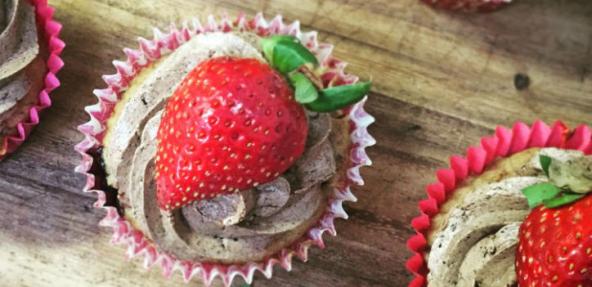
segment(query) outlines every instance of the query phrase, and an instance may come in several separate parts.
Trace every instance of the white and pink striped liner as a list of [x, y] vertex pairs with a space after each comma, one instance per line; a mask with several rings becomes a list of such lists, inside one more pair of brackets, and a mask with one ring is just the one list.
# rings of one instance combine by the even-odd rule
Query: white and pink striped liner
[[121, 95], [127, 88], [132, 79], [145, 67], [162, 56], [168, 54], [197, 34], [208, 32], [252, 31], [261, 35], [276, 34], [289, 34], [298, 37], [316, 56], [327, 71], [323, 76], [324, 79], [334, 78], [343, 84], [356, 82], [359, 78], [344, 73], [346, 63], [333, 58], [331, 53], [334, 46], [317, 42], [317, 31], [301, 32], [299, 21], [285, 25], [280, 14], [268, 22], [260, 13], [248, 20], [244, 15], [240, 15], [232, 22], [226, 15], [218, 20], [211, 14], [207, 19], [207, 23], [203, 26], [197, 18], [184, 22], [180, 29], [172, 25], [167, 33], [154, 28], [154, 38], [150, 40], [139, 37], [139, 49], [124, 48], [125, 61], [113, 61], [116, 70], [115, 74], [102, 76], [108, 88], [94, 90], [94, 94], [98, 99], [98, 103], [84, 108], [90, 116], [90, 121], [78, 127], [85, 137], [75, 148], [82, 156], [81, 164], [76, 167], [76, 172], [85, 174], [87, 178], [83, 191], [96, 193], [98, 197], [95, 207], [104, 209], [108, 214], [99, 224], [111, 228], [113, 232], [112, 243], [127, 245], [127, 254], [130, 259], [137, 256], [143, 257], [146, 269], [156, 264], [161, 266], [166, 277], [170, 276], [174, 270], [179, 270], [187, 282], [195, 276], [200, 276], [206, 285], [211, 285], [216, 277], [220, 277], [225, 286], [230, 286], [235, 276], [241, 276], [248, 283], [252, 282], [255, 271], [259, 271], [267, 278], [271, 278], [273, 266], [277, 264], [289, 271], [294, 256], [306, 261], [309, 247], [314, 245], [323, 248], [324, 244], [322, 236], [325, 232], [336, 235], [334, 219], [348, 217], [342, 206], [343, 201], [356, 201], [350, 189], [351, 184], [364, 185], [359, 168], [371, 165], [371, 161], [365, 152], [365, 148], [375, 144], [374, 138], [368, 133], [367, 127], [375, 121], [364, 109], [365, 99], [346, 111], [350, 116], [351, 135], [350, 165], [340, 187], [336, 188], [323, 217], [308, 233], [296, 242], [264, 261], [230, 265], [184, 261], [162, 252], [139, 231], [134, 229], [126, 220], [120, 216], [114, 207], [105, 206], [105, 191], [95, 189], [95, 175], [89, 172], [94, 158], [86, 152], [100, 146], [104, 135], [106, 122]]
[[66, 44], [58, 37], [63, 26], [53, 19], [55, 9], [47, 4], [47, 0], [31, 0], [30, 2], [35, 8], [37, 27], [43, 30], [44, 39], [48, 48], [48, 57], [46, 60], [46, 66], [48, 70], [45, 76], [43, 89], [39, 92], [37, 104], [30, 108], [28, 117], [24, 121], [18, 122], [16, 128], [18, 132], [14, 135], [5, 137], [0, 143], [0, 151], [7, 151], [0, 155], [0, 161], [8, 154], [13, 152], [24, 142], [31, 131], [40, 121], [39, 113], [43, 110], [51, 106], [50, 92], [61, 86], [56, 74], [64, 65], [60, 55]]

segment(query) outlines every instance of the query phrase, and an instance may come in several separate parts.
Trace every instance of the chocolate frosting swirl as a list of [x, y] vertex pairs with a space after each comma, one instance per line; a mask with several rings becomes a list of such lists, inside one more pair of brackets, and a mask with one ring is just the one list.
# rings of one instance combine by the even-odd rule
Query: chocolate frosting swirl
[[[0, 136], [11, 133], [16, 123], [26, 113], [27, 107], [33, 104], [35, 96], [34, 91], [40, 88], [39, 81], [31, 78], [37, 76], [38, 67], [43, 65], [39, 59], [39, 63], [35, 62], [40, 51], [38, 40], [34, 7], [23, 0], [5, 0], [0, 2], [0, 56]], [[32, 95], [33, 100], [24, 102], [23, 101], [27, 95]], [[28, 69], [34, 61], [37, 69]], [[17, 106], [19, 102], [22, 102], [22, 109]]]
[[126, 93], [109, 122], [108, 133], [104, 141], [104, 158], [111, 185], [119, 188], [120, 198], [126, 217], [149, 238], [158, 244], [160, 248], [182, 259], [227, 263], [258, 261], [277, 252], [302, 236], [324, 213], [331, 188], [329, 183], [336, 171], [336, 151], [333, 147], [333, 122], [341, 129], [342, 120], [333, 119], [327, 114], [308, 113], [309, 131], [305, 152], [290, 170], [272, 182], [238, 193], [195, 202], [188, 206], [169, 212], [160, 210], [157, 203], [154, 176], [154, 160], [156, 153], [156, 136], [165, 100], [188, 71], [207, 58], [226, 55], [255, 58], [263, 61], [257, 46], [256, 36], [247, 34], [210, 33], [197, 36], [139, 76]]
[[[36, 28], [34, 8], [23, 0], [5, 0], [0, 3], [0, 29], [2, 32], [0, 35], [0, 86], [4, 86], [18, 75], [26, 66], [32, 62], [39, 52], [39, 48]], [[17, 100], [25, 94], [23, 93], [15, 93], [16, 90], [8, 95], [0, 92], [0, 102], [9, 100], [9, 96], [13, 99]]]

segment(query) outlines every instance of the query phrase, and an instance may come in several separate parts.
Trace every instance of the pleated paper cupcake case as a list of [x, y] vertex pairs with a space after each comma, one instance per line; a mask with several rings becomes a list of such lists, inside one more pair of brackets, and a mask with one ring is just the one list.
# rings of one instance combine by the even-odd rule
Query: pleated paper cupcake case
[[53, 19], [55, 9], [47, 4], [47, 0], [31, 0], [31, 4], [35, 6], [37, 26], [43, 30], [49, 53], [46, 63], [48, 71], [45, 76], [43, 89], [39, 92], [37, 104], [31, 108], [27, 119], [17, 124], [17, 134], [5, 137], [0, 144], [0, 151], [5, 151], [0, 157], [0, 161], [8, 154], [12, 152], [25, 141], [31, 131], [40, 121], [39, 115], [41, 111], [51, 106], [50, 93], [61, 85], [56, 75], [58, 71], [62, 68], [64, 64], [60, 56], [65, 44], [59, 37], [62, 25]]
[[376, 144], [374, 138], [368, 133], [367, 127], [375, 121], [364, 109], [365, 99], [344, 112], [350, 116], [351, 134], [350, 165], [340, 187], [335, 189], [325, 212], [320, 221], [299, 240], [262, 262], [230, 265], [184, 261], [162, 252], [139, 231], [134, 229], [125, 219], [120, 216], [114, 207], [105, 206], [106, 196], [103, 190], [95, 189], [95, 175], [89, 172], [93, 163], [93, 157], [87, 153], [100, 146], [104, 135], [106, 122], [122, 93], [134, 77], [146, 66], [174, 50], [197, 34], [208, 32], [252, 31], [260, 35], [279, 34], [288, 34], [296, 36], [315, 54], [327, 71], [322, 77], [325, 82], [332, 80], [340, 85], [357, 82], [357, 77], [344, 73], [345, 63], [330, 56], [334, 46], [317, 42], [317, 32], [301, 32], [299, 21], [285, 24], [280, 14], [268, 22], [259, 12], [252, 20], [241, 14], [233, 22], [225, 15], [218, 20], [211, 14], [204, 25], [196, 18], [183, 23], [181, 28], [171, 25], [167, 33], [155, 28], [153, 39], [139, 38], [139, 49], [123, 49], [127, 57], [124, 61], [113, 61], [116, 70], [116, 74], [103, 76], [107, 88], [95, 90], [94, 94], [98, 99], [98, 103], [84, 108], [92, 119], [78, 128], [86, 138], [75, 147], [82, 156], [82, 163], [76, 168], [77, 172], [85, 174], [87, 179], [83, 191], [96, 193], [98, 199], [94, 206], [105, 210], [107, 215], [99, 224], [111, 228], [113, 232], [112, 243], [127, 246], [127, 257], [142, 257], [146, 268], [155, 265], [160, 265], [165, 276], [170, 276], [175, 270], [179, 270], [187, 282], [198, 275], [206, 285], [211, 285], [218, 276], [227, 287], [237, 275], [249, 283], [253, 281], [254, 272], [259, 271], [267, 278], [271, 278], [274, 265], [278, 265], [289, 271], [294, 255], [306, 262], [309, 246], [324, 247], [323, 234], [327, 232], [332, 235], [336, 235], [334, 219], [348, 217], [342, 206], [343, 201], [356, 201], [350, 189], [351, 184], [364, 185], [359, 169], [363, 166], [370, 166], [371, 162], [365, 151], [366, 147]]
[[454, 191], [458, 184], [462, 183], [467, 177], [480, 175], [495, 159], [506, 157], [529, 148], [540, 147], [553, 147], [583, 151], [586, 154], [592, 154], [592, 129], [585, 125], [581, 125], [571, 132], [567, 126], [559, 121], [550, 126], [539, 120], [531, 126], [519, 121], [510, 129], [501, 126], [497, 127], [494, 135], [482, 138], [478, 147], [472, 146], [467, 149], [465, 157], [454, 155], [450, 157], [450, 164], [448, 168], [437, 170], [436, 175], [437, 181], [426, 186], [427, 199], [419, 202], [420, 215], [412, 220], [411, 224], [416, 233], [407, 242], [408, 248], [413, 252], [413, 256], [406, 262], [406, 267], [414, 276], [413, 280], [409, 283], [408, 287], [421, 287], [427, 285], [427, 275], [429, 271], [426, 264], [423, 253], [427, 245], [426, 233], [431, 225], [431, 220]]

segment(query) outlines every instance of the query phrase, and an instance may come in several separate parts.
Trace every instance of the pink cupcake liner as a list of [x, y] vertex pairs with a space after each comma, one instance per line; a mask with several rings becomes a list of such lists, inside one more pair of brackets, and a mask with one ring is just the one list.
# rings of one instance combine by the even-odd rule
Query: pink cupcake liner
[[436, 172], [437, 181], [426, 186], [427, 199], [419, 202], [420, 215], [414, 218], [411, 224], [416, 233], [408, 239], [407, 246], [413, 253], [412, 257], [407, 260], [406, 267], [414, 276], [413, 280], [407, 286], [411, 287], [421, 287], [427, 285], [427, 275], [429, 271], [426, 264], [423, 253], [427, 245], [426, 233], [431, 225], [431, 219], [439, 212], [439, 208], [455, 190], [456, 186], [469, 176], [475, 176], [481, 174], [488, 165], [498, 158], [503, 158], [532, 147], [553, 147], [583, 151], [586, 154], [592, 154], [592, 128], [582, 124], [572, 131], [564, 124], [558, 120], [551, 127], [538, 119], [531, 127], [522, 122], [517, 122], [511, 129], [501, 126], [497, 127], [494, 135], [481, 138], [481, 146], [472, 146], [467, 149], [465, 157], [454, 155], [450, 157], [450, 168], [441, 169]]
[[60, 55], [66, 44], [58, 37], [63, 26], [53, 19], [55, 9], [47, 4], [47, 0], [30, 0], [31, 4], [35, 6], [36, 18], [38, 28], [43, 29], [49, 55], [46, 61], [46, 66], [48, 70], [45, 76], [43, 89], [39, 92], [37, 104], [30, 108], [28, 118], [22, 121], [17, 124], [17, 134], [5, 137], [0, 144], [0, 151], [7, 151], [0, 155], [0, 161], [8, 154], [13, 152], [19, 146], [23, 143], [34, 127], [39, 124], [40, 120], [39, 113], [43, 110], [51, 106], [52, 103], [49, 94], [61, 85], [56, 75], [58, 71], [65, 65], [60, 57]]
[[115, 74], [102, 76], [108, 88], [94, 90], [94, 94], [98, 99], [98, 103], [84, 108], [90, 116], [90, 121], [78, 127], [85, 137], [75, 148], [82, 156], [82, 161], [76, 168], [76, 172], [85, 174], [87, 179], [84, 188], [85, 192], [96, 193], [98, 199], [94, 206], [105, 210], [107, 214], [99, 225], [111, 228], [113, 232], [112, 243], [126, 245], [128, 258], [139, 257], [143, 258], [145, 267], [160, 265], [165, 276], [169, 276], [176, 270], [180, 271], [187, 282], [196, 276], [200, 277], [206, 285], [211, 285], [218, 276], [226, 286], [230, 285], [236, 276], [242, 277], [247, 283], [251, 283], [255, 272], [259, 271], [267, 278], [271, 278], [274, 265], [278, 265], [287, 270], [291, 270], [292, 258], [297, 257], [303, 261], [307, 260], [309, 246], [324, 247], [323, 234], [328, 233], [335, 236], [334, 218], [348, 219], [342, 205], [344, 201], [357, 201], [350, 189], [351, 184], [364, 185], [363, 179], [360, 174], [360, 167], [371, 165], [371, 161], [366, 153], [365, 148], [375, 144], [374, 138], [368, 133], [367, 127], [375, 121], [363, 108], [367, 98], [344, 111], [349, 114], [351, 147], [349, 168], [330, 199], [325, 213], [316, 225], [312, 228], [300, 239], [264, 261], [229, 265], [186, 261], [177, 259], [173, 256], [159, 251], [157, 247], [139, 231], [134, 229], [126, 219], [121, 217], [115, 207], [105, 206], [106, 195], [104, 191], [95, 188], [95, 175], [90, 172], [94, 159], [88, 152], [101, 146], [107, 121], [122, 93], [128, 86], [131, 80], [145, 67], [162, 56], [168, 54], [197, 34], [216, 31], [228, 32], [233, 31], [253, 31], [260, 35], [279, 34], [289, 34], [298, 37], [316, 56], [327, 71], [322, 77], [324, 81], [340, 84], [355, 83], [359, 78], [344, 73], [345, 63], [330, 56], [334, 46], [317, 42], [317, 32], [301, 32], [299, 21], [285, 24], [280, 14], [268, 22], [259, 12], [252, 20], [240, 14], [233, 22], [226, 15], [218, 20], [211, 14], [207, 19], [207, 23], [202, 24], [197, 18], [184, 22], [180, 29], [172, 25], [167, 33], [154, 29], [154, 39], [139, 38], [139, 49], [123, 48], [127, 58], [123, 61], [113, 61], [116, 70]]
[[491, 12], [496, 10], [510, 3], [513, 0], [421, 0], [421, 1], [437, 8], [460, 11], [469, 12]]

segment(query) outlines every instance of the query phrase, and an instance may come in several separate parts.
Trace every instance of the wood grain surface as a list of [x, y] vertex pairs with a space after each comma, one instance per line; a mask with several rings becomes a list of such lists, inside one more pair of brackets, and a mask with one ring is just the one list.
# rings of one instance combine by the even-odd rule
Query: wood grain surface
[[[145, 272], [139, 260], [126, 262], [123, 247], [109, 244], [110, 232], [97, 226], [104, 212], [92, 208], [93, 196], [81, 192], [84, 178], [72, 172], [80, 157], [73, 151], [73, 145], [82, 139], [75, 127], [88, 119], [82, 108], [95, 102], [91, 90], [102, 87], [100, 75], [114, 72], [111, 60], [123, 58], [122, 47], [134, 46], [137, 35], [149, 37], [153, 26], [163, 28], [193, 16], [204, 17], [212, 12], [236, 15], [240, 10], [251, 16], [260, 10], [268, 17], [280, 13], [288, 20], [300, 20], [304, 29], [318, 30], [321, 39], [335, 44], [335, 55], [351, 63], [348, 71], [375, 81], [368, 108], [378, 121], [369, 129], [379, 143], [368, 151], [375, 165], [362, 171], [367, 185], [354, 190], [359, 200], [346, 206], [351, 219], [337, 221], [338, 237], [328, 237], [326, 250], [313, 249], [308, 263], [296, 262], [291, 273], [277, 269], [271, 281], [258, 274], [253, 286], [405, 286], [410, 278], [403, 266], [408, 254], [404, 243], [412, 231], [408, 223], [417, 214], [416, 203], [424, 197], [424, 186], [432, 181], [435, 169], [444, 166], [451, 154], [462, 153], [468, 145], [477, 144], [480, 137], [491, 133], [497, 124], [510, 125], [519, 120], [530, 122], [538, 118], [551, 122], [559, 118], [571, 125], [592, 122], [592, 3], [588, 0], [516, 0], [514, 5], [493, 14], [481, 15], [452, 14], [432, 10], [415, 0], [316, 0], [240, 1], [172, 0], [150, 1], [115, 0], [49, 0], [57, 9], [56, 18], [64, 24], [62, 35], [67, 45], [63, 55], [66, 65], [60, 74], [63, 84], [53, 95], [54, 106], [45, 113], [41, 124], [19, 151], [0, 164], [0, 287], [29, 286], [185, 286], [179, 273], [167, 281], [156, 268]], [[515, 83], [516, 74], [528, 76], [530, 85], [517, 90]], [[190, 286], [201, 286], [195, 279]]]

